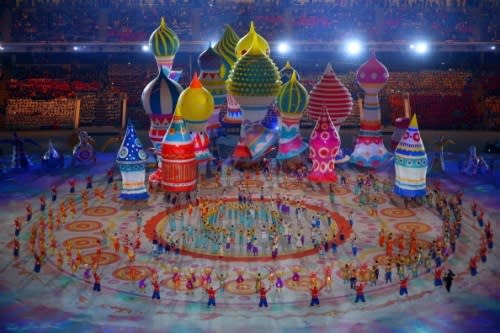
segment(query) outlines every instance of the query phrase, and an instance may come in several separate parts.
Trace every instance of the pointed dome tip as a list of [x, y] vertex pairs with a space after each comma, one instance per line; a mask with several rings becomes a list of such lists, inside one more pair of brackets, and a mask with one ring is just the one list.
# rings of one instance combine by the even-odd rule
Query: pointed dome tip
[[203, 87], [198, 77], [198, 75], [196, 71], [193, 76], [192, 80], [190, 84], [190, 88], [201, 88]]

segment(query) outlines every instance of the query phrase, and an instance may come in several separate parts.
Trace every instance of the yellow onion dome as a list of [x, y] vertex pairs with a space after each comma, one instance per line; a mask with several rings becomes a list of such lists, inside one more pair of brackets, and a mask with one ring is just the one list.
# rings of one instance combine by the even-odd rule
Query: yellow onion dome
[[149, 39], [149, 46], [156, 58], [157, 57], [168, 57], [175, 56], [179, 48], [180, 44], [179, 38], [175, 32], [167, 26], [163, 17], [162, 16], [160, 26], [155, 30], [154, 30]]
[[177, 110], [186, 123], [187, 127], [192, 131], [201, 131], [205, 130], [207, 121], [214, 111], [214, 99], [210, 92], [205, 88], [203, 86], [198, 78], [197, 74], [195, 73], [189, 87], [184, 90], [181, 94], [178, 101]]
[[263, 53], [268, 56], [270, 55], [270, 48], [268, 42], [260, 35], [255, 31], [253, 20], [250, 24], [249, 32], [239, 40], [236, 46], [235, 52], [238, 59], [242, 57], [246, 53], [247, 53], [251, 46], [256, 35], [257, 39], [257, 48]]
[[277, 105], [279, 109], [282, 114], [296, 115], [301, 117], [303, 113], [307, 106], [308, 96], [308, 92], [304, 87], [297, 79], [297, 75], [295, 71], [293, 71], [290, 80], [282, 86], [279, 93], [277, 97]]

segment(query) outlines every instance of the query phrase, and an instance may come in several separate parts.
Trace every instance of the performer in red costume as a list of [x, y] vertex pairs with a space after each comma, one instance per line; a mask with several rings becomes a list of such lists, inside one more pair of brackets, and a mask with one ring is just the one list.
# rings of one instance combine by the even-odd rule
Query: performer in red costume
[[152, 299], [156, 299], [160, 300], [160, 285], [157, 279], [152, 279], [151, 282], [152, 282], [153, 292]]
[[57, 188], [54, 184], [52, 187], [51, 185], [52, 202], [55, 202], [57, 199]]
[[40, 207], [40, 211], [43, 212], [45, 211], [46, 205], [46, 199], [44, 195], [43, 195], [39, 197]]
[[408, 297], [408, 289], [407, 291], [409, 281], [409, 277], [406, 277], [400, 280], [400, 295], [407, 295]]
[[29, 222], [31, 221], [32, 215], [32, 207], [30, 203], [27, 203], [25, 207], [26, 211], [26, 221]]
[[72, 179], [71, 179], [67, 181], [69, 182], [68, 183], [70, 187], [70, 193], [74, 193], [75, 191], [76, 180]]
[[14, 220], [15, 226], [15, 235], [16, 237], [19, 236], [21, 229], [21, 221], [19, 217], [16, 217], [15, 222]]
[[357, 302], [360, 301], [365, 302], [364, 291], [364, 285], [365, 284], [361, 283], [356, 286], [356, 296], [355, 303], [359, 303]]
[[314, 284], [310, 290], [311, 296], [311, 300], [310, 305], [311, 307], [315, 305], [319, 307], [320, 305], [319, 295], [321, 290], [324, 288], [324, 285], [319, 288], [315, 285]]
[[434, 273], [434, 282], [435, 286], [442, 286], [442, 277], [443, 267], [440, 267], [436, 269]]
[[214, 308], [216, 305], [216, 301], [215, 296], [216, 298], [216, 293], [219, 289], [220, 288], [215, 289], [212, 287], [208, 287], [210, 288], [205, 289], [207, 293], [209, 298], [208, 297], [208, 302], [207, 306], [209, 307], [212, 305]]
[[267, 289], [262, 285], [259, 291], [260, 296], [259, 307], [265, 306], [263, 307], [268, 307], [267, 296], [266, 296], [268, 291], [271, 289], [271, 286], [268, 288]]
[[20, 243], [18, 239], [16, 237], [13, 242], [13, 253], [14, 257], [18, 257], [19, 255]]
[[101, 290], [101, 280], [102, 274], [98, 274], [97, 270], [96, 272], [95, 270], [93, 274], [94, 281], [94, 285], [93, 290], [97, 292], [100, 292]]
[[475, 256], [471, 258], [469, 262], [470, 274], [473, 276], [477, 275], [477, 263], [479, 259], [477, 256]]

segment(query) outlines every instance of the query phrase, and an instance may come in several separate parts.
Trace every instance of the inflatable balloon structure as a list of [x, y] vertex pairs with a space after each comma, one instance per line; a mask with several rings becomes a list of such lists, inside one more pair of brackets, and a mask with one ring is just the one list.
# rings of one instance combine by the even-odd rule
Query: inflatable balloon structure
[[416, 115], [414, 113], [408, 128], [396, 148], [394, 161], [395, 169], [395, 183], [394, 192], [402, 197], [413, 198], [425, 196], [426, 192], [427, 156], [419, 131]]
[[162, 164], [163, 162], [162, 173], [163, 171], [161, 186], [162, 190], [169, 192], [189, 192], [196, 189], [197, 171], [197, 162], [195, 156], [195, 148], [191, 133], [187, 128], [180, 114], [175, 112], [173, 119], [162, 143]]
[[308, 177], [310, 181], [318, 183], [329, 183], [336, 182], [335, 165], [335, 159], [341, 145], [340, 137], [331, 119], [328, 115], [328, 111], [325, 107], [325, 112], [320, 116], [311, 134], [309, 142], [309, 151], [312, 162], [312, 169], [310, 172]]
[[164, 18], [162, 16], [161, 20], [160, 25], [150, 36], [149, 41], [149, 47], [152, 51], [155, 57], [159, 72], [162, 70], [167, 77], [172, 69], [174, 59], [177, 52], [180, 46], [180, 42], [176, 33], [166, 25]]
[[18, 136], [16, 132], [14, 132], [12, 138], [13, 139], [4, 139], [0, 140], [0, 143], [6, 144], [10, 144], [12, 147], [11, 168], [15, 170], [25, 170], [31, 168], [33, 164], [29, 157], [25, 152], [24, 147], [25, 143], [29, 143], [34, 145], [40, 148], [40, 145], [32, 139], [28, 138], [22, 138]]
[[146, 174], [145, 165], [147, 159], [147, 155], [144, 150], [141, 142], [137, 135], [134, 127], [131, 121], [129, 119], [127, 126], [126, 132], [118, 152], [116, 160], [122, 177], [122, 188], [120, 198], [124, 200], [146, 200], [149, 196], [145, 183]]
[[[325, 110], [328, 110], [328, 115], [336, 128], [338, 133], [341, 125], [352, 112], [353, 104], [351, 95], [348, 90], [337, 77], [330, 63], [328, 63], [320, 80], [314, 87], [310, 94], [310, 99], [308, 105], [307, 111], [310, 118], [317, 120], [324, 114]], [[344, 154], [340, 148], [337, 157], [336, 163], [348, 162], [349, 156]]]
[[249, 51], [252, 46], [257, 48], [261, 52], [265, 54], [266, 56], [270, 56], [270, 50], [268, 42], [260, 35], [256, 32], [253, 21], [251, 21], [248, 33], [239, 40], [235, 48], [236, 56], [238, 60]]
[[88, 165], [96, 163], [96, 153], [95, 149], [92, 144], [96, 142], [90, 137], [86, 131], [79, 130], [78, 137], [79, 141], [73, 149], [72, 158], [72, 165], [78, 164], [83, 165]]
[[377, 168], [384, 164], [390, 157], [390, 155], [384, 145], [381, 133], [381, 116], [378, 93], [387, 83], [389, 76], [387, 69], [384, 65], [377, 60], [374, 50], [368, 61], [361, 65], [357, 72], [356, 77], [358, 83], [365, 93], [365, 99], [360, 124], [360, 132], [357, 138], [354, 150], [351, 156], [351, 163], [361, 167], [372, 168]]
[[[215, 45], [214, 49], [222, 60], [222, 65], [219, 72], [220, 77], [225, 81], [226, 81], [237, 59], [235, 49], [239, 39], [238, 35], [234, 31], [229, 25], [227, 25], [224, 32], [222, 39]], [[226, 96], [227, 102], [223, 115], [222, 124], [225, 128], [238, 130], [241, 125], [241, 112], [240, 107], [232, 95], [228, 92]]]
[[205, 88], [212, 94], [214, 101], [214, 111], [208, 121], [206, 130], [210, 137], [215, 137], [217, 134], [217, 130], [221, 125], [219, 121], [220, 111], [226, 101], [226, 94], [225, 83], [220, 74], [220, 69], [222, 65], [222, 59], [213, 49], [210, 44], [207, 49], [198, 56], [198, 64], [200, 68], [200, 76], [199, 78], [204, 88]]
[[431, 162], [431, 167], [429, 168], [433, 171], [442, 172], [446, 172], [445, 157], [445, 153], [444, 151], [446, 146], [450, 144], [454, 144], [456, 143], [452, 140], [448, 139], [443, 136], [440, 136], [439, 140], [434, 143], [433, 146], [433, 154]]
[[162, 177], [161, 144], [167, 128], [170, 123], [177, 104], [178, 99], [183, 89], [176, 81], [170, 78], [173, 61], [180, 44], [176, 33], [166, 26], [164, 19], [162, 18], [160, 25], [151, 35], [149, 41], [149, 45], [155, 57], [159, 71], [157, 77], [147, 84], [142, 93], [141, 98], [143, 107], [150, 120], [150, 124], [149, 137], [154, 147], [158, 162], [158, 170], [149, 176], [149, 181], [154, 184], [160, 183]]
[[279, 160], [286, 160], [298, 156], [307, 149], [308, 145], [303, 142], [300, 131], [300, 120], [307, 105], [308, 99], [308, 94], [306, 89], [299, 82], [295, 71], [293, 71], [290, 80], [282, 86], [277, 98], [277, 105], [281, 116], [278, 154], [276, 158]]
[[467, 175], [472, 176], [480, 174], [484, 174], [488, 173], [490, 169], [483, 157], [477, 155], [477, 150], [476, 146], [470, 146], [469, 151], [469, 156], [462, 169], [461, 172]]
[[63, 168], [64, 166], [64, 156], [57, 151], [53, 145], [52, 140], [49, 140], [48, 146], [48, 150], [43, 154], [41, 162], [43, 168], [48, 170], [51, 169]]
[[203, 162], [214, 158], [208, 149], [209, 143], [209, 138], [206, 132], [207, 122], [214, 110], [214, 99], [208, 90], [203, 87], [196, 73], [195, 73], [189, 87], [182, 92], [179, 98], [176, 112], [183, 118], [188, 130], [192, 132], [192, 136], [195, 144], [195, 153], [197, 162]]
[[291, 78], [294, 72], [295, 72], [297, 82], [298, 81], [300, 81], [300, 76], [291, 65], [289, 61], [287, 60], [283, 68], [279, 70], [281, 80], [283, 84], [287, 83]]
[[257, 43], [257, 36], [254, 32], [253, 36], [254, 42], [247, 51], [235, 64], [233, 69], [226, 83], [228, 93], [234, 96], [236, 100], [240, 105], [243, 115], [243, 120], [240, 135], [240, 140], [233, 155], [235, 158], [255, 160], [264, 155], [272, 145], [271, 139], [275, 136], [271, 132], [263, 127], [261, 123], [267, 112], [268, 106], [273, 102], [279, 91], [281, 83], [278, 70], [273, 61], [260, 50]]

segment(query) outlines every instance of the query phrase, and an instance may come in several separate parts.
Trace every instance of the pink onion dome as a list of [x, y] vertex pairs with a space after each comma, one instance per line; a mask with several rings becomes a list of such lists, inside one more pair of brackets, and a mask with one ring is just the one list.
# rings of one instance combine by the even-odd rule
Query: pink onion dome
[[357, 72], [356, 77], [358, 83], [363, 89], [368, 88], [378, 88], [378, 90], [382, 89], [387, 83], [389, 78], [389, 73], [386, 67], [376, 58], [375, 52], [376, 51], [372, 50], [370, 57], [366, 62], [359, 67]]
[[309, 174], [308, 178], [314, 182], [335, 182], [337, 177], [334, 170], [335, 168], [335, 159], [339, 151], [341, 145], [341, 141], [337, 131], [326, 114], [322, 114], [319, 118], [311, 134], [309, 142], [309, 153], [312, 163], [312, 169]]
[[316, 84], [311, 92], [307, 111], [310, 118], [317, 120], [324, 114], [325, 110], [328, 110], [330, 116], [335, 126], [339, 126], [349, 115], [352, 111], [353, 104], [351, 95], [349, 91], [337, 77], [330, 63], [329, 62], [320, 81]]

